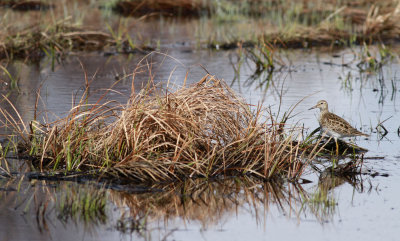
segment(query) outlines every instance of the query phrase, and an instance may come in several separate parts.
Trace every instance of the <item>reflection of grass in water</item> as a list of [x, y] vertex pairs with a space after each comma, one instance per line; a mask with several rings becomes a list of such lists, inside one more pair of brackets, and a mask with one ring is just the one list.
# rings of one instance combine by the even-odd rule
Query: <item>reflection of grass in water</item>
[[301, 203], [298, 199], [306, 194], [301, 194], [303, 190], [300, 185], [286, 183], [282, 180], [277, 180], [269, 182], [263, 182], [256, 179], [244, 177], [242, 178], [229, 178], [208, 180], [204, 179], [189, 180], [181, 183], [172, 183], [164, 186], [160, 185], [152, 186], [157, 190], [165, 190], [161, 192], [142, 194], [132, 194], [119, 191], [111, 191], [111, 198], [116, 205], [121, 207], [129, 207], [128, 214], [124, 214], [139, 222], [145, 218], [149, 222], [160, 219], [169, 220], [174, 220], [177, 216], [187, 221], [194, 220], [199, 221], [202, 225], [205, 228], [222, 223], [233, 215], [237, 213], [238, 209], [244, 207], [259, 221], [263, 220], [264, 214], [270, 207], [277, 206], [281, 213], [299, 215], [296, 210]]
[[75, 220], [80, 220], [86, 223], [103, 223], [107, 220], [106, 211], [106, 203], [107, 197], [105, 189], [101, 188], [97, 189], [89, 185], [63, 185], [60, 190], [60, 194], [55, 199], [58, 218], [66, 222], [70, 219]]
[[384, 65], [390, 62], [394, 57], [390, 48], [383, 44], [379, 45], [376, 47], [372, 46], [368, 46], [365, 42], [358, 56], [359, 62], [358, 61], [357, 68], [358, 66], [360, 72], [365, 72], [369, 74], [376, 73], [380, 71]]
[[[351, 94], [358, 80], [361, 90], [364, 84], [372, 82], [379, 84], [379, 88], [374, 90], [380, 91], [381, 95], [385, 93], [385, 89], [391, 89], [391, 98], [393, 99], [396, 93], [397, 88], [396, 79], [396, 75], [390, 78], [390, 84], [385, 83], [385, 76], [383, 73], [384, 68], [393, 62], [394, 57], [392, 49], [384, 44], [374, 45], [368, 45], [364, 42], [363, 47], [357, 47], [353, 46], [350, 53], [353, 54], [353, 59], [345, 63], [323, 62], [324, 65], [328, 65], [341, 67], [346, 71], [338, 78], [342, 80], [342, 89]], [[262, 42], [258, 45], [247, 47], [243, 47], [244, 43], [239, 43], [239, 47], [234, 56], [230, 58], [230, 62], [235, 74], [231, 86], [236, 82], [240, 82], [240, 76], [242, 68], [249, 68], [252, 73], [244, 83], [246, 85], [252, 85], [254, 84], [265, 92], [272, 87], [279, 92], [276, 88], [277, 85], [276, 80], [284, 79], [282, 75], [287, 74], [291, 72], [290, 61], [283, 58], [284, 52], [276, 46], [268, 42]], [[380, 102], [384, 100], [384, 96], [380, 96]]]
[[[22, 175], [18, 176], [14, 172], [10, 178], [1, 178], [1, 186], [0, 199], [1, 201], [0, 210], [10, 209], [17, 216], [22, 216], [19, 220], [23, 220], [28, 223], [34, 228], [35, 224], [39, 231], [45, 233], [50, 231], [49, 224], [55, 225], [60, 221], [64, 223], [66, 227], [73, 224], [85, 224], [85, 230], [90, 231], [91, 227], [94, 227], [107, 221], [106, 208], [107, 196], [104, 188], [89, 183], [85, 184], [79, 184], [71, 182], [58, 182], [38, 180], [27, 180], [26, 176]], [[19, 164], [18, 171], [24, 165]]]
[[0, 68], [9, 79], [10, 80], [10, 84], [11, 90], [12, 90], [16, 89], [15, 90], [19, 91], [18, 85], [18, 81], [19, 77], [18, 76], [14, 76], [9, 72], [7, 68], [1, 65], [0, 64]]
[[377, 45], [369, 45], [365, 44], [361, 47], [352, 48], [350, 52], [354, 55], [353, 60], [346, 63], [339, 64], [333, 63], [324, 63], [331, 65], [338, 65], [344, 67], [343, 74], [338, 78], [342, 81], [341, 88], [348, 93], [351, 94], [354, 89], [358, 89], [362, 90], [367, 84], [369, 89], [372, 83], [373, 91], [379, 93], [379, 103], [383, 103], [387, 95], [391, 95], [391, 100], [394, 100], [397, 90], [397, 79], [396, 74], [391, 69], [391, 64], [394, 64], [395, 57], [392, 53], [396, 51], [393, 48], [383, 44]]
[[335, 197], [335, 189], [345, 184], [350, 185], [357, 191], [361, 193], [365, 191], [364, 183], [361, 177], [360, 170], [362, 165], [362, 161], [355, 161], [351, 160], [346, 163], [337, 163], [325, 168], [323, 163], [319, 164], [325, 169], [320, 170], [318, 185], [314, 192], [310, 193], [304, 198], [304, 202], [319, 221], [323, 223], [332, 220], [334, 216], [338, 202]]
[[325, 222], [332, 219], [336, 209], [337, 203], [333, 195], [334, 194], [329, 191], [330, 190], [323, 187], [319, 186], [318, 186], [317, 190], [309, 196], [309, 197], [306, 201], [310, 210], [320, 222]]
[[[319, 220], [320, 213], [315, 213], [311, 203], [305, 202], [310, 195], [304, 190], [300, 184], [289, 183], [280, 178], [266, 182], [255, 178], [243, 177], [228, 177], [224, 178], [189, 180], [185, 182], [152, 185], [148, 189], [138, 188], [134, 185], [108, 185], [109, 190], [99, 189], [89, 183], [85, 185], [67, 182], [61, 184], [55, 189], [47, 188], [45, 195], [41, 194], [37, 197], [46, 197], [46, 201], [42, 201], [33, 211], [38, 215], [37, 219], [45, 226], [50, 213], [54, 209], [57, 217], [66, 224], [83, 222], [89, 230], [99, 224], [103, 224], [107, 222], [106, 208], [110, 205], [110, 201], [119, 208], [120, 212], [114, 212], [117, 222], [111, 224], [119, 231], [125, 233], [134, 233], [142, 237], [151, 236], [153, 224], [163, 226], [162, 222], [168, 223], [178, 218], [186, 222], [195, 221], [199, 222], [203, 228], [207, 229], [224, 223], [239, 213], [245, 212], [261, 224], [265, 221], [267, 216], [283, 214], [289, 218], [294, 217], [299, 218], [310, 213]], [[30, 196], [27, 207], [32, 200], [36, 200], [36, 196]], [[43, 186], [50, 186], [52, 182], [42, 182]], [[311, 208], [307, 209], [300, 208], [305, 204]], [[138, 193], [131, 191], [136, 189]]]
[[[348, 182], [352, 185], [351, 179], [333, 177], [331, 174], [326, 177], [321, 176], [317, 191], [313, 193], [309, 193], [303, 189], [301, 184], [288, 182], [280, 178], [266, 182], [257, 178], [245, 177], [232, 177], [209, 179], [205, 178], [165, 184], [157, 184], [145, 188], [134, 185], [108, 185], [109, 190], [105, 190], [97, 185], [70, 183], [72, 182], [57, 183], [44, 181], [24, 183], [20, 195], [24, 201], [18, 201], [26, 214], [34, 204], [32, 211], [44, 228], [52, 217], [47, 214], [54, 211], [56, 216], [64, 223], [85, 223], [87, 229], [107, 221], [106, 209], [110, 206], [110, 201], [119, 208], [120, 212], [113, 212], [116, 217], [115, 227], [119, 231], [126, 233], [135, 233], [143, 237], [148, 236], [152, 231], [153, 224], [161, 226], [165, 223], [178, 219], [185, 221], [197, 221], [205, 228], [213, 227], [224, 223], [239, 213], [243, 212], [255, 219], [257, 223], [262, 224], [268, 216], [283, 214], [289, 218], [294, 217], [300, 220], [302, 216], [315, 218], [322, 223], [333, 218], [337, 211], [333, 193], [335, 188], [343, 183]], [[364, 191], [357, 187], [363, 183], [355, 183], [356, 190]], [[30, 190], [34, 187], [35, 192], [32, 196]], [[19, 179], [12, 185], [18, 185]], [[3, 185], [7, 190], [9, 185]], [[53, 188], [54, 183], [57, 187]]]
[[240, 75], [242, 68], [251, 68], [252, 73], [245, 81], [245, 86], [250, 86], [255, 85], [257, 89], [261, 89], [265, 96], [270, 88], [272, 86], [279, 96], [280, 91], [276, 81], [283, 79], [282, 75], [285, 74], [283, 70], [287, 70], [289, 67], [287, 63], [282, 59], [279, 49], [268, 43], [264, 42], [261, 47], [259, 45], [248, 47], [240, 46], [236, 53], [236, 62], [233, 62], [232, 58], [230, 59], [231, 65], [236, 75], [232, 81], [231, 86], [236, 82], [240, 82]]
[[363, 182], [353, 183], [350, 179], [333, 176], [329, 178], [321, 178], [315, 192], [308, 192], [303, 189], [302, 184], [288, 183], [280, 179], [267, 182], [245, 177], [237, 179], [233, 177], [209, 180], [203, 179], [190, 180], [185, 182], [151, 186], [155, 190], [164, 190], [160, 192], [141, 194], [135, 194], [118, 191], [110, 191], [110, 196], [115, 204], [125, 210], [124, 217], [129, 217], [130, 222], [134, 221], [135, 227], [141, 227], [141, 232], [146, 230], [144, 223], [150, 224], [163, 219], [166, 223], [179, 217], [185, 221], [198, 221], [206, 229], [224, 222], [239, 212], [245, 211], [252, 215], [261, 224], [267, 216], [276, 214], [274, 210], [289, 217], [301, 218], [302, 216], [314, 218], [320, 223], [324, 223], [332, 219], [337, 211], [337, 201], [334, 196], [335, 188], [345, 182], [358, 188]]

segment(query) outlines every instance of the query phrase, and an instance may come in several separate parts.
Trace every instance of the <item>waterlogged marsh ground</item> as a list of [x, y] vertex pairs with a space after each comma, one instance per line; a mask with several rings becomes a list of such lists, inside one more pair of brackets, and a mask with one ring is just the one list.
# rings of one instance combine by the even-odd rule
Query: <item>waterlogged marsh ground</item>
[[[364, 168], [380, 175], [373, 177], [369, 175], [360, 175], [355, 178], [326, 180], [310, 171], [303, 176], [312, 183], [295, 186], [285, 183], [280, 186], [268, 189], [261, 184], [247, 185], [243, 182], [234, 188], [231, 183], [194, 185], [191, 201], [181, 203], [182, 189], [164, 188], [150, 194], [137, 194], [135, 187], [129, 191], [110, 189], [105, 192], [107, 219], [100, 215], [86, 223], [82, 218], [62, 219], [50, 195], [61, 196], [71, 188], [98, 188], [74, 183], [63, 184], [41, 181], [29, 181], [20, 177], [2, 179], [3, 185], [2, 196], [5, 204], [0, 218], [2, 225], [2, 237], [16, 240], [26, 237], [41, 240], [81, 238], [104, 239], [127, 239], [132, 236], [155, 240], [185, 240], [189, 239], [202, 240], [229, 239], [240, 240], [250, 237], [255, 240], [298, 238], [302, 240], [314, 240], [355, 239], [374, 240], [382, 238], [395, 241], [400, 223], [397, 218], [400, 211], [398, 200], [400, 141], [397, 131], [399, 127], [398, 94], [396, 73], [399, 68], [396, 57], [376, 73], [360, 73], [352, 50], [348, 49], [333, 53], [323, 53], [316, 51], [289, 51], [282, 54], [289, 64], [279, 72], [274, 73], [268, 89], [262, 79], [251, 80], [253, 66], [243, 65], [239, 77], [235, 75], [229, 60], [236, 57], [235, 52], [204, 51], [190, 52], [175, 47], [167, 52], [173, 59], [162, 54], [153, 54], [150, 58], [154, 65], [155, 79], [160, 82], [170, 78], [170, 85], [180, 85], [189, 70], [188, 81], [193, 83], [199, 80], [205, 73], [200, 63], [211, 73], [225, 80], [249, 102], [255, 105], [260, 102], [269, 105], [276, 111], [283, 93], [281, 110], [286, 110], [304, 97], [310, 95], [294, 109], [297, 114], [290, 122], [303, 124], [310, 132], [317, 127], [317, 111], [307, 111], [320, 99], [327, 99], [332, 110], [372, 136], [367, 140], [358, 137], [355, 143], [370, 150], [365, 156]], [[68, 57], [62, 65], [57, 65], [53, 71], [46, 58], [37, 67], [15, 62], [9, 72], [19, 77], [19, 95], [13, 90], [10, 98], [26, 120], [33, 118], [35, 89], [42, 84], [42, 100], [48, 111], [49, 119], [64, 115], [71, 108], [72, 95], [84, 87], [83, 71], [79, 65], [81, 61], [90, 78], [94, 76], [91, 87], [94, 101], [99, 95], [97, 91], [112, 86], [116, 76], [122, 76], [132, 71], [136, 63], [144, 57], [139, 55], [129, 58], [119, 55], [109, 57], [94, 54]], [[129, 206], [136, 218], [146, 216], [139, 211], [143, 210], [148, 214], [147, 225], [132, 231], [126, 223], [121, 229], [121, 212], [126, 212]], [[113, 88], [123, 94], [112, 93], [108, 98], [124, 102], [130, 92], [130, 77], [120, 82]], [[383, 137], [375, 131], [376, 124], [388, 118], [383, 124], [389, 133]], [[147, 81], [147, 75], [136, 76], [135, 83], [136, 90]], [[142, 203], [156, 199], [153, 208]], [[350, 76], [351, 89], [345, 81], [346, 76]], [[196, 190], [202, 190], [204, 194], [196, 195]], [[342, 67], [343, 63], [348, 63], [351, 67]], [[210, 192], [216, 195], [201, 196]], [[327, 162], [321, 166], [330, 166]], [[11, 233], [4, 230], [16, 230]]]
[[[361, 47], [332, 52], [313, 50], [279, 51], [275, 54], [283, 64], [282, 69], [273, 73], [270, 80], [267, 72], [256, 77], [252, 62], [245, 59], [236, 75], [230, 62], [238, 67], [237, 51], [215, 51], [201, 50], [198, 45], [205, 39], [228, 42], [238, 36], [253, 36], [259, 28], [248, 28], [249, 22], [234, 21], [235, 29], [229, 23], [215, 29], [215, 22], [202, 19], [179, 21], [164, 19], [146, 22], [104, 14], [102, 10], [91, 5], [92, 11], [87, 15], [78, 7], [72, 11], [74, 19], [95, 26], [111, 22], [112, 29], [117, 29], [119, 25], [138, 41], [157, 46], [162, 54], [153, 54], [147, 58], [157, 81], [166, 85], [169, 78], [171, 88], [182, 83], [188, 72], [188, 84], [198, 82], [206, 73], [200, 64], [210, 73], [224, 79], [249, 102], [256, 105], [260, 102], [271, 106], [276, 113], [282, 98], [281, 111], [285, 111], [305, 97], [309, 96], [296, 107], [295, 113], [299, 113], [288, 122], [303, 125], [310, 132], [317, 127], [318, 110], [308, 111], [319, 99], [326, 99], [332, 111], [348, 120], [358, 128], [372, 136], [368, 140], [358, 137], [355, 143], [370, 150], [365, 156], [363, 167], [374, 175], [330, 179], [326, 174], [318, 175], [310, 170], [303, 177], [312, 183], [294, 185], [286, 183], [264, 184], [241, 179], [213, 180], [209, 182], [198, 180], [182, 184], [154, 187], [152, 193], [144, 193], [141, 187], [112, 186], [103, 193], [96, 193], [105, 185], [29, 180], [24, 175], [25, 169], [19, 167], [20, 161], [13, 161], [17, 174], [10, 178], [4, 176], [1, 180], [0, 238], [8, 240], [69, 240], [73, 239], [98, 240], [127, 240], [131, 239], [154, 240], [261, 240], [276, 239], [287, 240], [295, 238], [301, 240], [396, 240], [398, 235], [400, 208], [398, 200], [399, 179], [400, 141], [397, 131], [400, 125], [399, 106], [398, 49], [392, 48], [388, 49], [394, 56], [380, 69], [370, 69], [363, 64], [356, 66], [366, 58], [366, 50]], [[106, 48], [106, 52], [74, 53], [52, 66], [53, 59], [47, 57], [33, 65], [15, 61], [6, 68], [17, 81], [18, 88], [13, 87], [6, 75], [1, 76], [1, 92], [9, 96], [25, 121], [33, 120], [36, 91], [41, 86], [40, 116], [51, 121], [63, 116], [70, 110], [75, 94], [81, 94], [84, 88], [84, 69], [91, 81], [92, 100], [96, 101], [102, 94], [102, 90], [110, 88], [117, 79], [130, 74], [146, 53], [122, 55]], [[78, 210], [69, 208], [66, 194], [79, 198], [107, 200], [104, 208], [82, 216]], [[130, 94], [131, 80], [129, 75], [113, 87], [118, 92], [110, 92], [106, 98], [124, 103]], [[148, 82], [147, 68], [143, 74], [135, 76], [135, 91]], [[10, 24], [26, 15], [19, 12], [7, 12], [12, 17], [4, 20]], [[374, 130], [378, 123], [385, 120], [383, 124], [389, 132], [385, 137]], [[371, 48], [371, 53], [379, 59], [378, 48]], [[51, 12], [46, 12], [49, 18], [44, 17], [39, 21], [44, 22], [51, 18]], [[67, 210], [75, 210], [75, 215], [69, 217]], [[81, 193], [93, 193], [90, 198]], [[330, 166], [329, 162], [318, 166]]]

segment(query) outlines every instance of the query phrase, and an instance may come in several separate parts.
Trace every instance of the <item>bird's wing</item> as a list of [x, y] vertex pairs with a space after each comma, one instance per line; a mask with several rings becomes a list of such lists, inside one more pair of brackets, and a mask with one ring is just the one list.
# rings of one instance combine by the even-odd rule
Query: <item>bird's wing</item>
[[340, 117], [335, 114], [328, 112], [329, 113], [325, 113], [323, 119], [322, 117], [325, 126], [329, 126], [330, 129], [336, 132], [343, 133], [350, 133], [355, 131], [353, 130], [357, 130], [351, 126], [347, 121]]

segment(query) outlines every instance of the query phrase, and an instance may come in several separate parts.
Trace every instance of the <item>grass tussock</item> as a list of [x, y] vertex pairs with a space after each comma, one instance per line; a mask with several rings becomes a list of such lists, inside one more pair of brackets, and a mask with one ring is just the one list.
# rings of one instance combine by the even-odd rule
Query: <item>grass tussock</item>
[[29, 28], [23, 31], [20, 31], [14, 35], [11, 33], [0, 33], [0, 58], [5, 58], [9, 59], [18, 58], [39, 59], [44, 56], [48, 55], [50, 57], [56, 56], [71, 51], [92, 50], [97, 50], [102, 49], [106, 46], [115, 44], [111, 35], [100, 31], [89, 31], [63, 25], [57, 25], [42, 30], [40, 27]]
[[102, 51], [107, 50], [112, 52], [125, 53], [145, 52], [153, 48], [143, 45], [134, 45], [128, 37], [124, 36], [115, 36], [115, 33], [106, 31], [85, 29], [84, 28], [61, 24], [57, 24], [42, 28], [37, 26], [28, 28], [17, 33], [7, 32], [0, 32], [0, 59], [21, 59], [38, 60], [46, 56], [50, 58], [57, 58], [61, 57], [65, 54], [75, 51]]
[[[252, 175], [265, 179], [269, 179], [279, 176], [284, 176], [292, 180], [297, 180], [304, 170], [307, 158], [311, 158], [316, 149], [312, 147], [301, 147], [300, 143], [294, 142], [296, 129], [287, 129], [284, 122], [280, 122], [268, 111], [259, 106], [255, 110], [228, 87], [225, 82], [207, 75], [198, 83], [188, 87], [182, 87], [174, 92], [166, 91], [162, 93], [155, 86], [149, 87], [132, 96], [126, 105], [115, 105], [111, 108], [109, 103], [88, 105], [85, 97], [73, 108], [68, 116], [54, 123], [44, 124], [31, 122], [29, 127], [19, 128], [19, 135], [23, 138], [19, 146], [19, 150], [34, 159], [34, 165], [42, 170], [55, 170], [78, 171], [100, 169], [108, 176], [139, 182], [164, 182], [199, 177], [212, 177], [220, 175]], [[9, 113], [2, 113], [9, 122], [16, 122]], [[308, 148], [313, 151], [303, 152]]]
[[283, 135], [279, 126], [262, 121], [263, 116], [260, 108], [254, 114], [248, 105], [241, 98], [237, 97], [225, 83], [213, 77], [207, 76], [191, 88], [184, 88], [163, 97], [152, 97], [148, 102], [140, 96], [134, 98], [123, 111], [120, 117], [112, 126], [111, 134], [104, 139], [106, 149], [102, 152], [113, 153], [120, 161], [113, 168], [119, 175], [141, 179], [165, 180], [180, 179], [185, 177], [202, 176], [208, 177], [223, 174], [253, 174], [266, 178], [270, 178], [277, 174], [286, 173], [292, 177], [302, 170], [303, 163], [296, 155], [296, 147], [291, 145], [291, 139]]

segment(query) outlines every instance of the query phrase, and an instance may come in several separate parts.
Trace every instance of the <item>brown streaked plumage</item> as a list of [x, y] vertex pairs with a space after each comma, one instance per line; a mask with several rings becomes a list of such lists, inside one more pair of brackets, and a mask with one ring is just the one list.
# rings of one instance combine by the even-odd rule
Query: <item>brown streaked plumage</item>
[[349, 137], [358, 136], [364, 136], [368, 137], [368, 135], [359, 131], [350, 125], [347, 121], [333, 113], [329, 112], [328, 107], [328, 103], [324, 100], [320, 100], [317, 104], [309, 109], [310, 110], [315, 108], [319, 108], [320, 110], [319, 123], [323, 133], [333, 137], [337, 143], [337, 138]]

